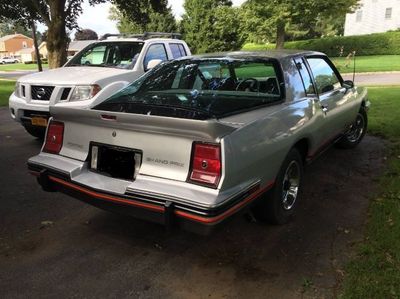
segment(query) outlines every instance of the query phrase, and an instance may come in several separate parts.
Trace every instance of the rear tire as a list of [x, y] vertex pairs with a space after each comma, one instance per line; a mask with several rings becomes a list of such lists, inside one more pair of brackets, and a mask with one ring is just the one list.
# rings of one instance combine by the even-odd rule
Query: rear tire
[[290, 150], [283, 163], [276, 179], [274, 188], [268, 192], [263, 197], [254, 208], [253, 212], [256, 218], [262, 221], [266, 221], [272, 224], [283, 224], [288, 222], [295, 212], [299, 196], [301, 192], [304, 170], [302, 157], [299, 151], [295, 148]]
[[31, 135], [34, 137], [41, 139], [39, 140], [44, 140], [45, 134], [45, 128], [40, 127], [28, 126], [24, 126], [25, 130]]
[[367, 114], [364, 108], [361, 108], [357, 115], [355, 120], [351, 127], [345, 134], [337, 143], [336, 145], [340, 148], [347, 149], [351, 149], [356, 147], [361, 141], [365, 135], [367, 129], [368, 121]]

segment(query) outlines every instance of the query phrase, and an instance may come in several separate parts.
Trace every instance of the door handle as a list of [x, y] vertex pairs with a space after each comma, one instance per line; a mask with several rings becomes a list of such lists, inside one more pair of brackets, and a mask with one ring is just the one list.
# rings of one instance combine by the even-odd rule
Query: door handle
[[326, 114], [327, 113], [329, 109], [328, 110], [328, 105], [326, 104], [321, 104], [321, 108], [324, 113]]

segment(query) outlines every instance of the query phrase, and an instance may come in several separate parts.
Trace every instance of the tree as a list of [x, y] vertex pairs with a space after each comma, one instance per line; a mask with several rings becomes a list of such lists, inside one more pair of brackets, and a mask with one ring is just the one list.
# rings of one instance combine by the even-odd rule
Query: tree
[[98, 36], [96, 32], [90, 29], [80, 29], [75, 32], [74, 40], [97, 40], [98, 38]]
[[[68, 41], [67, 30], [77, 29], [77, 19], [82, 11], [82, 4], [84, 0], [16, 0], [12, 1], [0, 1], [0, 21], [7, 19], [17, 21], [27, 27], [31, 26], [33, 21], [39, 21], [47, 26], [47, 46], [50, 68], [58, 67], [64, 64], [67, 57], [66, 52]], [[136, 16], [138, 20], [146, 19], [147, 13], [142, 7], [149, 3], [154, 10], [158, 12], [161, 3], [167, 0], [89, 0], [89, 4], [93, 5], [110, 1], [116, 5], [121, 10], [132, 15]]]
[[182, 17], [180, 25], [185, 38], [191, 49], [195, 53], [199, 53], [237, 49], [240, 42], [238, 15], [238, 10], [232, 7], [232, 2], [228, 0], [186, 0], [184, 3], [185, 13]]
[[22, 34], [29, 37], [32, 35], [32, 31], [18, 23], [12, 20], [6, 19], [7, 20], [2, 20], [4, 21], [0, 23], [0, 36], [8, 35], [17, 33]]
[[133, 33], [154, 32], [173, 32], [177, 31], [177, 24], [171, 9], [170, 7], [164, 7], [159, 13], [153, 9], [146, 8], [149, 17], [144, 20], [146, 21], [139, 21], [131, 16], [131, 15], [117, 9], [117, 7], [112, 7], [109, 16], [111, 20], [117, 21], [117, 27], [120, 33]]
[[[303, 34], [316, 26], [316, 20], [321, 20], [330, 17], [342, 16], [353, 9], [357, 6], [357, 0], [329, 0], [325, 1], [313, 0], [248, 0], [243, 6], [244, 14], [244, 27], [246, 32], [250, 32], [255, 29], [258, 34], [262, 33], [268, 41], [274, 40], [278, 49], [283, 48], [284, 42], [288, 31], [292, 30], [301, 30]], [[254, 34], [249, 33], [250, 39], [254, 38]], [[263, 25], [254, 28], [255, 23]]]

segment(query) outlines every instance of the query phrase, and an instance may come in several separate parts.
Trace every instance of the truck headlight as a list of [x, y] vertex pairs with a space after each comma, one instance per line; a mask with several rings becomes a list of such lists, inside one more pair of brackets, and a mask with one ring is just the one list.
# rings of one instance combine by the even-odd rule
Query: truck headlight
[[73, 91], [71, 96], [70, 101], [80, 101], [87, 100], [95, 96], [101, 89], [102, 88], [98, 85], [97, 84], [93, 85], [88, 85], [76, 86]]
[[20, 94], [21, 84], [18, 82], [17, 81], [14, 89], [14, 95], [17, 97], [21, 97]]

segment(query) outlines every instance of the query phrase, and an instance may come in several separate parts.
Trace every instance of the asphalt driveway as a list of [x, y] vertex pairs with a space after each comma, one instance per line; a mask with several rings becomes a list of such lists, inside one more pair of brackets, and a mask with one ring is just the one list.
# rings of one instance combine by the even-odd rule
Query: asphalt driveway
[[0, 110], [0, 298], [223, 298], [330, 298], [335, 297], [343, 275], [343, 266], [353, 252], [354, 245], [362, 239], [363, 227], [367, 212], [368, 200], [375, 190], [376, 179], [383, 170], [385, 146], [381, 139], [367, 136], [356, 150], [340, 150], [333, 148], [307, 168], [304, 192], [297, 217], [290, 224], [283, 226], [272, 226], [251, 221], [243, 216], [236, 217], [211, 236], [203, 237], [181, 231], [166, 232], [162, 226], [108, 213], [82, 203], [63, 194], [43, 192], [26, 170], [26, 160], [39, 151], [41, 144], [26, 133], [21, 126], [10, 119], [6, 107]]

